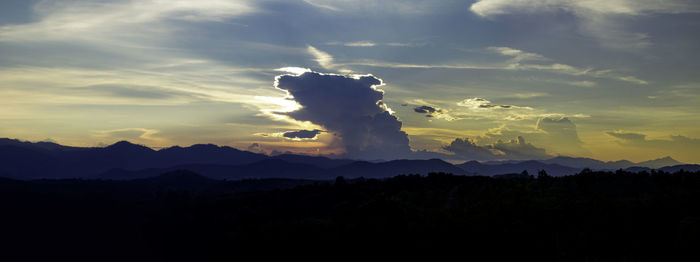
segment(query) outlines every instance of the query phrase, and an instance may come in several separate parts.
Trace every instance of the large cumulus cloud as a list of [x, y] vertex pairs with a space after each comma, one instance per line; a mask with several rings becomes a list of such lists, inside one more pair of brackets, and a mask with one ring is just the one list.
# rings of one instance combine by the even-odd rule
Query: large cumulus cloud
[[302, 108], [284, 114], [298, 121], [309, 121], [322, 127], [335, 136], [334, 145], [342, 147], [346, 151], [343, 157], [367, 159], [403, 158], [410, 157], [411, 153], [407, 134], [401, 130], [402, 124], [389, 110], [383, 102], [383, 92], [376, 87], [382, 85], [382, 80], [371, 75], [357, 76], [348, 76], [310, 72], [306, 72], [299, 75], [286, 75], [278, 76], [276, 80], [276, 87], [289, 93]]

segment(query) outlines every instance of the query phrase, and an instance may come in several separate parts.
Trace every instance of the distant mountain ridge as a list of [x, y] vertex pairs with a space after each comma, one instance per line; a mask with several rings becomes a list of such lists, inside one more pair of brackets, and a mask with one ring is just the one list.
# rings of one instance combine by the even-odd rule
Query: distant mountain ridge
[[460, 175], [480, 175], [489, 176], [527, 172], [535, 176], [541, 169], [547, 171], [549, 175], [558, 176], [576, 174], [584, 168], [596, 170], [612, 170], [623, 169], [643, 171], [651, 169], [670, 170], [691, 170], [700, 169], [699, 165], [685, 165], [669, 157], [635, 163], [626, 160], [606, 162], [588, 158], [559, 157], [543, 160], [488, 162], [467, 161], [461, 164], [454, 165], [439, 159], [419, 160], [361, 161], [346, 159], [333, 159], [321, 156], [314, 156], [287, 154], [272, 156], [239, 150], [235, 148], [210, 144], [199, 144], [186, 147], [175, 146], [157, 150], [125, 141], [121, 141], [105, 147], [69, 147], [50, 142], [26, 142], [12, 139], [0, 138], [0, 176], [18, 179], [36, 179], [47, 178], [51, 179], [72, 178], [107, 179], [127, 180], [132, 179], [142, 179], [180, 170], [188, 170], [213, 179], [235, 180], [253, 178], [276, 178], [329, 180], [338, 176], [376, 178], [390, 177], [400, 174], [427, 174], [431, 172], [442, 172]]

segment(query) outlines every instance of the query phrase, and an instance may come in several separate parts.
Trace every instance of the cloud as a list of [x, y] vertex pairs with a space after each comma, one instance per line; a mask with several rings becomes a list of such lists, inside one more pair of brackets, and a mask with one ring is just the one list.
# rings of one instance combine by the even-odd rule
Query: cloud
[[624, 142], [630, 143], [631, 142], [647, 142], [646, 137], [646, 135], [638, 133], [627, 132], [621, 131], [611, 131], [609, 132], [605, 132], [609, 135], [620, 139]]
[[418, 106], [420, 107], [415, 107], [414, 110], [416, 113], [431, 114], [436, 112], [440, 112], [441, 110], [435, 108], [430, 106]]
[[298, 121], [307, 121], [320, 126], [334, 135], [335, 139], [330, 146], [336, 146], [342, 148], [345, 152], [344, 157], [367, 159], [405, 158], [410, 156], [411, 151], [407, 134], [401, 130], [402, 122], [392, 115], [389, 108], [382, 101], [384, 93], [378, 87], [383, 85], [382, 80], [371, 75], [359, 75], [349, 76], [308, 72], [300, 75], [283, 75], [276, 78], [276, 88], [286, 91], [301, 107], [296, 111], [281, 113]]
[[[584, 68], [558, 63], [552, 63], [550, 59], [535, 53], [531, 53], [508, 47], [489, 47], [488, 50], [504, 56], [513, 57], [507, 61], [503, 69], [534, 71], [543, 71], [574, 76], [586, 76], [596, 78], [612, 79], [642, 85], [648, 84], [648, 82], [633, 76], [617, 74], [611, 70], [595, 70], [591, 68]], [[591, 81], [571, 81], [566, 83], [570, 85], [586, 87], [596, 86], [596, 83]]]
[[293, 139], [312, 139], [317, 138], [315, 137], [323, 131], [316, 129], [312, 130], [306, 130], [292, 131], [283, 133], [283, 137]]
[[[138, 34], [140, 37], [167, 32], [171, 28], [165, 24], [174, 21], [221, 21], [227, 18], [257, 12], [256, 8], [251, 1], [242, 0], [232, 1], [216, 0], [182, 1], [146, 0], [134, 1], [119, 0], [107, 1], [96, 1], [84, 0], [68, 1], [46, 0], [37, 3], [33, 8], [34, 14], [38, 21], [30, 24], [0, 26], [0, 41], [42, 41], [46, 40], [65, 41], [87, 40], [108, 43], [122, 43], [125, 38], [136, 36], [135, 30], [145, 30], [144, 34]], [[150, 25], [150, 27], [140, 27], [135, 25]]]
[[318, 49], [308, 44], [307, 49], [308, 53], [312, 55], [314, 57], [314, 61], [315, 61], [322, 67], [326, 69], [332, 69], [336, 66], [333, 63], [333, 57], [329, 54]]
[[102, 130], [92, 131], [92, 136], [98, 138], [103, 139], [107, 139], [112, 142], [123, 140], [135, 141], [140, 143], [145, 142], [145, 143], [162, 142], [166, 140], [157, 136], [160, 130], [144, 128], [122, 128], [120, 129]]
[[341, 46], [354, 47], [373, 47], [378, 46], [401, 47], [414, 47], [423, 46], [427, 43], [419, 42], [392, 42], [380, 43], [372, 41], [365, 41], [343, 42], [339, 42], [335, 41], [333, 42], [329, 42], [325, 45]]
[[247, 147], [247, 151], [255, 153], [260, 153], [264, 154], [265, 152], [262, 146], [258, 143], [252, 143], [251, 145]]
[[517, 160], [545, 159], [552, 157], [546, 153], [545, 149], [536, 147], [530, 143], [527, 143], [522, 136], [518, 136], [517, 138], [509, 141], [498, 141], [490, 146], [494, 149], [503, 153], [503, 158], [508, 159]]
[[670, 155], [680, 159], [688, 159], [697, 162], [698, 158], [693, 156], [700, 155], [700, 139], [679, 135], [671, 135], [663, 139], [649, 139], [647, 135], [640, 133], [617, 130], [606, 132], [606, 134], [617, 139], [619, 144], [625, 146], [634, 147], [640, 149], [645, 149], [652, 150], [657, 156]]
[[471, 98], [465, 99], [457, 103], [458, 106], [465, 107], [472, 109], [509, 109], [524, 108], [528, 108], [526, 107], [520, 107], [512, 105], [505, 105], [493, 104], [489, 101], [485, 99], [476, 97], [475, 98]]
[[[584, 87], [593, 87], [597, 85], [597, 83], [596, 82], [588, 81], [571, 81], [566, 83], [573, 86]], [[645, 84], [646, 82], [647, 81], [640, 82], [642, 81], [630, 81], [633, 80], [628, 77], [625, 77], [625, 80], [622, 81], [635, 82], [639, 84]]]
[[584, 15], [588, 13], [627, 15], [637, 15], [659, 13], [675, 14], [682, 13], [691, 13], [700, 12], [700, 5], [693, 1], [683, 0], [667, 0], [663, 1], [653, 0], [637, 0], [633, 1], [625, 0], [585, 0], [581, 1], [561, 0], [481, 0], [471, 5], [470, 10], [478, 15], [486, 17], [490, 16], [517, 13], [528, 13], [555, 12], [564, 11]]
[[319, 9], [337, 12], [362, 12], [363, 14], [370, 13], [375, 13], [379, 12], [383, 13], [410, 14], [416, 14], [425, 13], [435, 5], [435, 1], [425, 0], [386, 0], [382, 1], [368, 0], [304, 0], [304, 2]]
[[329, 70], [335, 70], [344, 73], [349, 73], [353, 71], [345, 68], [340, 68], [340, 65], [335, 64], [333, 56], [310, 45], [307, 45], [307, 52], [314, 57], [314, 61], [315, 61], [323, 68]]
[[[449, 121], [458, 119], [450, 114], [447, 110], [440, 108], [421, 99], [416, 99], [412, 101], [420, 105], [413, 108], [414, 113], [425, 114], [426, 117], [431, 118], [443, 119]], [[402, 104], [402, 106], [408, 106], [408, 104]]]
[[664, 1], [652, 0], [584, 0], [580, 1], [562, 0], [481, 0], [471, 5], [470, 10], [479, 16], [492, 18], [500, 15], [519, 14], [549, 13], [564, 12], [572, 14], [580, 20], [580, 30], [586, 34], [593, 36], [599, 39], [604, 46], [622, 49], [635, 49], [649, 47], [650, 43], [647, 34], [627, 31], [625, 27], [625, 18], [651, 14], [667, 14], [696, 13], [700, 12], [700, 5], [697, 1], [681, 0], [668, 0]]
[[573, 146], [576, 144], [581, 144], [577, 131], [576, 125], [567, 117], [561, 117], [557, 118], [553, 117], [545, 117], [538, 120], [536, 126], [536, 130], [541, 130], [545, 132], [553, 139], [562, 143], [566, 141], [567, 146]]
[[492, 144], [487, 144], [482, 146], [478, 145], [472, 140], [468, 138], [457, 138], [448, 145], [443, 147], [444, 150], [454, 153], [456, 157], [463, 159], [470, 160], [521, 160], [544, 159], [551, 157], [543, 148], [539, 148], [525, 141], [525, 137], [519, 136], [517, 138], [507, 141], [499, 140]]
[[515, 49], [508, 47], [488, 47], [487, 49], [494, 52], [498, 53], [504, 56], [508, 56], [513, 57], [510, 61], [512, 63], [518, 63], [524, 61], [545, 61], [550, 60], [543, 56], [535, 53], [529, 53], [521, 50]]
[[[580, 77], [584, 76], [594, 78], [609, 79], [643, 85], [649, 84], [648, 82], [633, 76], [620, 74], [608, 69], [598, 70], [591, 68], [585, 68], [564, 64], [554, 62], [550, 59], [539, 54], [524, 51], [509, 47], [488, 47], [487, 51], [503, 56], [511, 58], [500, 63], [490, 65], [476, 64], [418, 64], [387, 62], [371, 60], [358, 60], [341, 64], [345, 66], [360, 66], [403, 69], [442, 69], [465, 70], [498, 70], [521, 71], [538, 71], [556, 74]], [[587, 87], [594, 86], [596, 82], [588, 81], [569, 81], [564, 84]]]
[[513, 138], [522, 137], [537, 147], [542, 147], [547, 149], [548, 154], [555, 154], [573, 156], [581, 156], [590, 155], [589, 151], [583, 147], [583, 143], [579, 137], [575, 123], [568, 117], [559, 116], [545, 116], [538, 119], [533, 129], [512, 129], [507, 126], [491, 129], [481, 136], [472, 137], [475, 142], [481, 144], [497, 144], [499, 140], [504, 141], [512, 141]]
[[423, 105], [424, 106], [419, 106], [414, 108], [414, 112], [422, 114], [425, 114], [426, 118], [427, 117], [433, 118], [431, 117], [441, 118], [445, 119], [449, 121], [453, 120], [453, 117], [448, 114], [445, 110], [431, 106]]
[[454, 153], [454, 155], [463, 159], [482, 160], [491, 160], [495, 158], [496, 154], [487, 147], [479, 146], [472, 141], [468, 138], [457, 138], [448, 145], [443, 147], [444, 150]]
[[369, 41], [360, 41], [356, 42], [350, 42], [342, 44], [345, 46], [352, 47], [371, 47], [376, 46], [376, 43]]
[[518, 93], [512, 94], [506, 97], [509, 97], [521, 99], [527, 99], [541, 97], [545, 97], [550, 96], [550, 94], [541, 92], [532, 92], [528, 93]]

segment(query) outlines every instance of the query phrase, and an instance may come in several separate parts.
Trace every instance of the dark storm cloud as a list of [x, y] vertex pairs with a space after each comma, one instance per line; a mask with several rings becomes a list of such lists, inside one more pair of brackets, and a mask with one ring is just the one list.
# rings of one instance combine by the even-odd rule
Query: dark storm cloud
[[429, 114], [437, 112], [441, 112], [441, 110], [435, 108], [430, 106], [422, 106], [418, 107], [415, 107], [414, 110], [417, 113]]
[[404, 158], [412, 156], [407, 134], [401, 130], [402, 122], [389, 112], [382, 102], [383, 92], [375, 87], [382, 85], [382, 80], [370, 75], [360, 76], [348, 76], [308, 72], [300, 75], [286, 75], [278, 76], [276, 80], [276, 87], [282, 90], [286, 90], [302, 107], [294, 112], [284, 113], [295, 120], [304, 121], [309, 121], [322, 127], [336, 136], [335, 145], [343, 148], [346, 152], [344, 157], [370, 159]]
[[290, 138], [311, 139], [315, 137], [323, 131], [316, 129], [314, 130], [303, 130], [286, 132], [282, 135], [285, 136], [283, 137]]
[[422, 114], [427, 114], [424, 116], [429, 117], [434, 117], [442, 115], [444, 112], [442, 109], [430, 106], [424, 105], [422, 106], [416, 107], [414, 108], [414, 112]]

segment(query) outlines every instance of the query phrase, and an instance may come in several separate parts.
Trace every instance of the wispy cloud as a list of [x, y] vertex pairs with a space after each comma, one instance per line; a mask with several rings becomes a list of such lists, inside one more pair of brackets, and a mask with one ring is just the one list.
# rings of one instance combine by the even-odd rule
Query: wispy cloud
[[327, 42], [326, 45], [340, 46], [355, 47], [374, 47], [378, 46], [399, 47], [417, 47], [426, 45], [426, 43], [418, 42], [383, 42], [385, 43], [380, 42], [370, 41], [365, 40], [363, 41], [341, 42], [335, 41], [331, 42]]
[[314, 61], [315, 61], [322, 67], [326, 69], [332, 69], [336, 66], [333, 63], [334, 57], [329, 54], [314, 47], [308, 44], [307, 49], [308, 53], [314, 57]]
[[372, 12], [408, 14], [416, 14], [423, 13], [430, 9], [435, 3], [435, 1], [425, 0], [386, 0], [382, 1], [368, 0], [304, 0], [304, 2], [319, 9], [328, 10], [336, 12]]
[[[357, 60], [340, 64], [347, 66], [360, 66], [389, 68], [408, 69], [444, 69], [467, 70], [508, 70], [539, 71], [574, 76], [585, 76], [594, 78], [609, 79], [643, 85], [649, 84], [648, 82], [633, 76], [620, 74], [608, 69], [602, 70], [597, 70], [589, 67], [585, 68], [554, 62], [545, 56], [508, 47], [487, 47], [487, 51], [511, 58], [503, 62], [489, 65], [481, 64], [420, 64], [398, 63], [370, 60]], [[591, 81], [571, 81], [566, 84], [577, 86], [593, 86], [596, 84]]]
[[307, 45], [307, 52], [314, 57], [314, 61], [318, 63], [318, 65], [327, 70], [336, 70], [342, 73], [350, 73], [353, 71], [342, 67], [342, 65], [339, 65], [334, 62], [334, 58], [333, 56], [310, 45]]
[[122, 129], [100, 130], [96, 130], [92, 132], [92, 136], [99, 139], [111, 140], [107, 142], [113, 142], [119, 140], [129, 140], [138, 142], [155, 143], [161, 143], [165, 141], [165, 139], [156, 135], [160, 132], [160, 130], [144, 128], [120, 128]]
[[570, 13], [579, 18], [581, 31], [597, 38], [606, 46], [625, 50], [644, 48], [651, 45], [647, 35], [639, 32], [629, 32], [625, 27], [625, 18], [650, 14], [666, 14], [695, 13], [700, 12], [700, 5], [697, 1], [675, 0], [660, 1], [654, 0], [638, 0], [634, 1], [622, 0], [584, 0], [580, 1], [562, 0], [481, 0], [471, 5], [470, 10], [479, 16], [492, 18], [501, 15], [515, 14], [565, 12]]
[[[123, 42], [129, 39], [147, 37], [172, 32], [173, 28], [169, 22], [175, 20], [198, 21], [220, 21], [224, 19], [257, 11], [252, 2], [244, 0], [230, 1], [221, 0], [179, 1], [150, 0], [132, 1], [117, 0], [111, 1], [59, 1], [50, 0], [39, 2], [34, 8], [34, 13], [38, 21], [33, 23], [14, 25], [8, 25], [0, 27], [0, 41], [68, 41], [73, 42], [81, 40], [86, 41], [97, 41], [105, 43]], [[148, 27], [138, 26], [148, 24]]]

